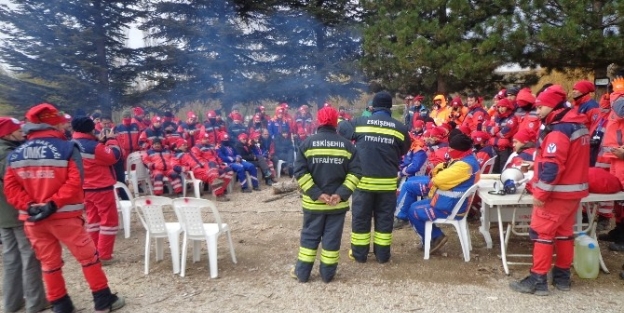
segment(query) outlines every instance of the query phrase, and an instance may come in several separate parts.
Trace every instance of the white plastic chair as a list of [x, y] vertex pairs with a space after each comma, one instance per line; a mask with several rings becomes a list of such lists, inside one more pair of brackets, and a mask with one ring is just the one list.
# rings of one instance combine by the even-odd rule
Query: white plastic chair
[[[121, 213], [121, 219], [119, 219], [123, 222], [119, 224], [124, 231], [124, 237], [129, 239], [130, 235], [130, 222], [133, 205], [133, 196], [127, 186], [124, 183], [118, 182], [114, 185], [114, 193], [116, 201], [118, 212]], [[118, 189], [120, 189], [128, 195], [129, 200], [120, 200], [118, 193]]]
[[[485, 162], [484, 163], [480, 169], [480, 174], [492, 174], [494, 168], [494, 164], [496, 160], [497, 156], [493, 156], [493, 157], [489, 159]], [[489, 165], [489, 168], [487, 172], [485, 170]]]
[[183, 192], [183, 197], [186, 197], [187, 190], [187, 186], [188, 184], [192, 184], [194, 190], [194, 194], [195, 198], [201, 198], [201, 192], [203, 184], [203, 181], [196, 179], [192, 171], [187, 171], [183, 177], [183, 187], [184, 185]]
[[139, 183], [146, 185], [149, 190], [149, 194], [153, 194], [153, 190], [149, 173], [148, 169], [146, 168], [141, 159], [141, 152], [134, 152], [127, 156], [126, 167], [127, 180], [132, 184], [135, 198], [140, 196], [139, 191]]
[[[206, 199], [186, 198], [173, 199], [173, 206], [184, 231], [182, 254], [182, 260], [180, 276], [184, 278], [185, 274], [187, 251], [187, 244], [189, 240], [193, 240], [193, 262], [200, 261], [200, 241], [207, 241], [210, 273], [211, 278], [215, 278], [218, 276], [217, 255], [217, 240], [220, 235], [225, 233], [227, 236], [230, 252], [233, 263], [237, 263], [235, 252], [231, 237], [230, 230], [227, 224], [222, 223], [219, 213], [214, 203]], [[204, 223], [202, 217], [202, 208], [209, 208], [212, 212], [215, 222], [213, 223]]]
[[467, 218], [469, 210], [466, 210], [465, 215], [459, 220], [455, 219], [456, 216], [459, 210], [466, 201], [468, 201], [467, 209], [469, 208], [479, 185], [475, 184], [464, 193], [457, 203], [448, 217], [435, 219], [434, 221], [427, 221], [425, 225], [424, 252], [424, 259], [428, 260], [430, 256], [431, 237], [432, 227], [433, 224], [450, 224], [454, 226], [458, 234], [462, 249], [465, 262], [470, 262], [470, 250], [472, 250], [470, 235], [467, 223]]
[[282, 165], [287, 162], [283, 160], [278, 160], [276, 168], [277, 174], [277, 178], [279, 178], [281, 177], [282, 169]]
[[146, 230], [145, 255], [145, 274], [149, 274], [149, 265], [150, 243], [151, 238], [156, 239], [156, 260], [164, 260], [164, 252], [163, 239], [168, 238], [170, 247], [174, 274], [178, 274], [180, 270], [179, 236], [183, 231], [181, 224], [177, 222], [173, 223], [166, 223], [163, 212], [163, 206], [172, 206], [172, 199], [167, 197], [153, 196], [147, 196], [143, 197], [139, 197], [134, 200], [134, 204], [137, 209], [137, 212], [142, 223]]

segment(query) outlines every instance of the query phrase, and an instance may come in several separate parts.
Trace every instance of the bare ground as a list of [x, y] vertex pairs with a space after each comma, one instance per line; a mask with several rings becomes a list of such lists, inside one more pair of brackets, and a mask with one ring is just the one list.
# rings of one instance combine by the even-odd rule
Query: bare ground
[[[493, 249], [487, 250], [476, 223], [470, 225], [474, 249], [469, 263], [463, 261], [457, 236], [452, 228], [444, 228], [450, 240], [443, 249], [426, 262], [417, 248], [418, 238], [410, 228], [395, 231], [391, 262], [382, 265], [377, 263], [372, 255], [367, 264], [358, 264], [348, 259], [350, 227], [350, 214], [347, 215], [338, 273], [334, 282], [326, 284], [320, 280], [316, 266], [310, 283], [302, 284], [289, 277], [288, 272], [296, 260], [302, 215], [298, 196], [292, 195], [270, 203], [261, 203], [272, 196], [268, 188], [263, 185], [263, 191], [245, 195], [237, 191], [231, 195], [232, 201], [218, 204], [223, 219], [231, 226], [238, 264], [232, 264], [225, 237], [219, 239], [219, 278], [210, 280], [205, 245], [202, 245], [202, 260], [193, 264], [189, 256], [185, 278], [173, 274], [169, 250], [165, 249], [165, 261], [155, 262], [153, 247], [149, 275], [143, 275], [144, 243], [144, 230], [135, 215], [132, 221], [132, 237], [125, 240], [121, 231], [118, 237], [115, 256], [120, 261], [105, 268], [113, 291], [127, 298], [127, 305], [120, 312], [332, 312], [460, 312], [473, 311], [542, 312], [571, 311], [622, 312], [624, 307], [624, 280], [619, 279], [618, 274], [624, 258], [622, 253], [609, 252], [602, 243], [603, 254], [612, 274], [602, 274], [595, 280], [574, 279], [572, 292], [559, 292], [552, 290], [551, 297], [539, 297], [511, 292], [508, 287], [509, 282], [528, 274], [528, 266], [513, 266], [511, 276], [504, 275], [499, 256], [498, 231], [494, 226], [491, 231], [495, 244]], [[66, 255], [65, 275], [70, 294], [80, 312], [92, 312], [91, 296], [78, 265], [70, 255]], [[514, 252], [529, 253], [532, 248], [527, 238], [513, 237]], [[166, 217], [175, 222], [174, 212], [166, 212]]]

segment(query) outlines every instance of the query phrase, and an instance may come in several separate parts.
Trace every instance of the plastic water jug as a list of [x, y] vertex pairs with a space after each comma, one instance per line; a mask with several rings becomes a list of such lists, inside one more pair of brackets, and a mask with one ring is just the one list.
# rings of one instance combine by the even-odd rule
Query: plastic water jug
[[575, 271], [580, 278], [591, 279], [597, 278], [599, 271], [599, 252], [600, 254], [598, 243], [591, 237], [584, 233], [580, 233], [575, 239], [574, 266]]

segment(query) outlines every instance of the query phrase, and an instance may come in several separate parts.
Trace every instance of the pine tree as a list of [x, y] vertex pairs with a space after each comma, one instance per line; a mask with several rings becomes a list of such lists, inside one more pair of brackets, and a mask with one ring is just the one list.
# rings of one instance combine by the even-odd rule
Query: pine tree
[[461, 1], [449, 0], [405, 0], [403, 1], [379, 1], [367, 2], [366, 9], [370, 12], [365, 28], [362, 66], [368, 77], [379, 79], [386, 88], [403, 92], [423, 92], [427, 93], [456, 91], [466, 88], [479, 89], [489, 85], [497, 78], [492, 74], [495, 69], [510, 61], [506, 52], [507, 36], [512, 27], [511, 22], [514, 10], [514, 3], [503, 0], [495, 0], [486, 2], [474, 0]]
[[[0, 7], [0, 20], [4, 25], [0, 29], [9, 36], [0, 47], [3, 61], [10, 66], [11, 71], [25, 77], [38, 79], [49, 82], [55, 87], [52, 93], [42, 93], [37, 102], [50, 101], [67, 110], [79, 108], [90, 110], [97, 108], [109, 114], [113, 107], [121, 102], [134, 77], [131, 65], [136, 61], [136, 52], [123, 46], [126, 40], [125, 29], [143, 13], [135, 7], [139, 0], [71, 0], [63, 1], [11, 0], [11, 7], [5, 5]], [[19, 102], [14, 105], [31, 105], [36, 104]]]
[[518, 26], [512, 37], [517, 48], [514, 54], [515, 59], [525, 66], [540, 66], [550, 69], [564, 70], [569, 69], [583, 69], [593, 71], [596, 77], [605, 77], [607, 66], [624, 58], [624, 21], [621, 17], [624, 13], [624, 2], [615, 0], [519, 0], [519, 8], [515, 21]]

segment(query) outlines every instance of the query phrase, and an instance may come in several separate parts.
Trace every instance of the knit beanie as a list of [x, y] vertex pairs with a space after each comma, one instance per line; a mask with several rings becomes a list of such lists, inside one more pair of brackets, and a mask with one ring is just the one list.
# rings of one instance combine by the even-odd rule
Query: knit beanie
[[462, 133], [460, 133], [450, 138], [449, 143], [449, 147], [455, 150], [462, 151], [467, 151], [471, 149], [472, 149], [472, 141], [469, 137]]
[[71, 121], [72, 129], [76, 132], [84, 133], [88, 133], [92, 132], [95, 128], [95, 124], [93, 120], [89, 117], [83, 116], [84, 117], [79, 117], [75, 118]]
[[68, 122], [64, 115], [55, 107], [51, 104], [45, 103], [41, 103], [28, 110], [25, 115], [28, 121], [32, 123], [39, 124], [43, 123], [48, 124], [52, 126]]
[[393, 100], [391, 95], [388, 92], [384, 91], [383, 91], [376, 93], [373, 99], [373, 107], [378, 108], [391, 108]]
[[566, 100], [566, 93], [560, 85], [552, 85], [539, 94], [534, 105], [539, 106], [544, 106], [554, 108], [558, 105]]
[[317, 116], [317, 121], [319, 126], [330, 126], [335, 128], [337, 127], [338, 117], [338, 113], [336, 109], [330, 106], [326, 107], [324, 107], [320, 110], [318, 111]]

